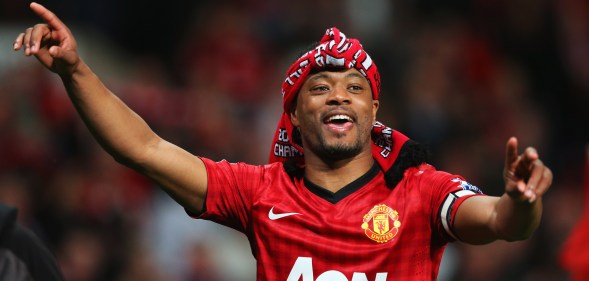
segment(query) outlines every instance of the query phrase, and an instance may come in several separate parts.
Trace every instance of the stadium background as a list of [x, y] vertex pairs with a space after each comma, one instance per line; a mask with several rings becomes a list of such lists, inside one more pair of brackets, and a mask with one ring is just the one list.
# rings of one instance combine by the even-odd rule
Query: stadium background
[[[519, 137], [521, 144], [536, 146], [555, 175], [554, 185], [545, 197], [543, 224], [529, 241], [512, 243], [497, 242], [486, 246], [449, 245], [438, 280], [567, 280], [568, 276], [558, 262], [561, 247], [583, 210], [583, 159], [589, 138], [589, 5], [583, 0], [447, 1], [420, 0], [230, 1], [91, 1], [38, 1], [57, 13], [72, 30], [77, 39], [81, 55], [115, 93], [142, 115], [158, 134], [195, 154], [213, 158], [262, 164], [266, 161], [272, 136], [281, 108], [280, 85], [288, 65], [312, 42], [317, 41], [327, 27], [337, 26], [350, 37], [359, 38], [380, 69], [383, 89], [379, 120], [430, 146], [434, 157], [432, 163], [438, 168], [460, 174], [489, 194], [500, 195], [505, 140], [512, 135]], [[15, 36], [25, 28], [37, 22], [26, 1], [0, 0], [0, 201], [15, 205], [20, 209], [20, 221], [34, 230], [55, 252], [68, 281], [117, 280], [254, 281], [254, 263], [244, 236], [220, 226], [186, 217], [185, 212], [143, 177], [116, 163], [98, 147], [73, 110], [58, 78], [11, 48]]]

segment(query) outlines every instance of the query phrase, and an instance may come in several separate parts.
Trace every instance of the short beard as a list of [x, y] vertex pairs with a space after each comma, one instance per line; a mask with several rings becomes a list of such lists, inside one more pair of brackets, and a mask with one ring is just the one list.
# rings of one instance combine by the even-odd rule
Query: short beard
[[336, 161], [353, 158], [354, 157], [361, 153], [363, 147], [357, 140], [354, 144], [345, 145], [347, 144], [328, 145], [323, 138], [321, 138], [318, 149], [315, 151], [316, 155], [325, 161]]

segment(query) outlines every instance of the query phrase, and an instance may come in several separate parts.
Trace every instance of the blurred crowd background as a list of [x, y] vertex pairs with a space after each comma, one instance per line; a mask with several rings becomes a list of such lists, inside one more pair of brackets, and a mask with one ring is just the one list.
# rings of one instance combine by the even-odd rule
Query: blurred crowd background
[[[505, 141], [512, 135], [519, 137], [521, 147], [529, 145], [537, 147], [545, 163], [553, 169], [555, 177], [552, 189], [545, 195], [543, 223], [530, 240], [516, 243], [497, 242], [483, 247], [450, 243], [442, 264], [439, 280], [568, 280], [569, 275], [559, 262], [561, 248], [584, 209], [582, 181], [585, 152], [589, 139], [589, 2], [582, 0], [369, 0], [276, 1], [266, 0], [220, 1], [51, 0], [38, 1], [55, 12], [74, 31], [81, 55], [108, 86], [145, 119], [159, 135], [197, 155], [236, 162], [265, 164], [281, 106], [280, 86], [289, 64], [330, 26], [337, 26], [349, 37], [359, 38], [378, 66], [382, 77], [380, 121], [431, 147], [433, 166], [462, 175], [490, 195], [501, 195]], [[191, 218], [153, 184], [135, 172], [120, 165], [100, 149], [74, 111], [57, 76], [42, 68], [34, 59], [12, 51], [13, 40], [22, 30], [38, 22], [25, 1], [0, 0], [0, 201], [19, 207], [19, 221], [34, 230], [56, 255], [67, 281], [132, 280], [213, 281], [255, 281], [254, 262], [244, 235], [227, 228]]]

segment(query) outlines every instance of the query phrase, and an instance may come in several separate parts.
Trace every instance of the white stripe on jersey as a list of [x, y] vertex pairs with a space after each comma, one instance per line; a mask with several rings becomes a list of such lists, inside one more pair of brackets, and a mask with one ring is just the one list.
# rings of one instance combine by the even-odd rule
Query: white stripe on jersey
[[440, 210], [440, 214], [442, 224], [447, 234], [448, 234], [455, 239], [459, 240], [453, 232], [451, 222], [451, 216], [452, 208], [456, 200], [461, 197], [475, 194], [475, 192], [468, 190], [461, 190], [459, 191], [453, 192], [449, 194], [442, 205], [442, 207]]

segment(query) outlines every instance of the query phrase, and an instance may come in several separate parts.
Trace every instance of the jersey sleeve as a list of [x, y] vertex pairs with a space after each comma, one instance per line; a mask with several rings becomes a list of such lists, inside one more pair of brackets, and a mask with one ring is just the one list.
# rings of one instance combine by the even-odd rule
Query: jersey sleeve
[[264, 171], [262, 166], [256, 166], [243, 163], [231, 163], [225, 160], [217, 162], [205, 158], [201, 158], [206, 166], [208, 182], [204, 210], [205, 211], [196, 218], [210, 220], [235, 229], [244, 233], [249, 221], [249, 216], [254, 196], [257, 189], [261, 185]]
[[454, 232], [453, 225], [455, 216], [460, 205], [469, 197], [480, 195], [484, 195], [482, 191], [477, 187], [469, 183], [461, 176], [440, 171], [433, 171], [430, 175], [428, 183], [430, 186], [432, 210], [437, 213], [433, 214], [434, 221], [433, 223], [441, 237], [445, 240], [450, 241], [460, 240]]
[[455, 216], [460, 205], [467, 199], [473, 196], [484, 195], [480, 189], [469, 183], [463, 178], [461, 176], [453, 175], [449, 181], [446, 181], [446, 188], [450, 191], [439, 205], [439, 211], [436, 217], [438, 221], [436, 225], [441, 226], [447, 235], [453, 238], [449, 240], [460, 240], [453, 230], [453, 225]]

